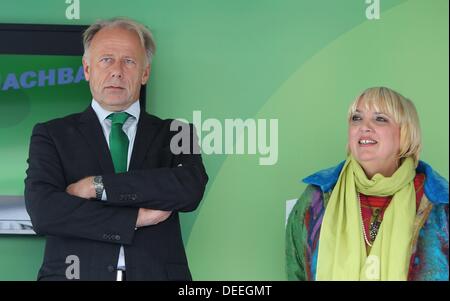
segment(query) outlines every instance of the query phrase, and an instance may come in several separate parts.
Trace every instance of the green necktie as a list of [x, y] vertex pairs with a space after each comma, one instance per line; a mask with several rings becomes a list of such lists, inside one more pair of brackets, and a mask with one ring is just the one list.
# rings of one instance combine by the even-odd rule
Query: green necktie
[[113, 113], [106, 117], [112, 121], [111, 129], [109, 137], [109, 143], [110, 151], [116, 173], [127, 172], [127, 167], [128, 151], [129, 141], [127, 136], [123, 130], [122, 127], [130, 115], [124, 111], [119, 113]]

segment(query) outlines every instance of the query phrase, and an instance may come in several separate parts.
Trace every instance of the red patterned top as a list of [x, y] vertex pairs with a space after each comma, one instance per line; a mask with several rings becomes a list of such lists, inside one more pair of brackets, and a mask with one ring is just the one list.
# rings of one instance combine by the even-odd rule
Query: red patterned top
[[[382, 197], [372, 196], [368, 196], [361, 193], [360, 195], [361, 207], [362, 215], [367, 238], [372, 244], [374, 242], [371, 238], [370, 227], [371, 223], [376, 222], [377, 219], [379, 223], [381, 223], [384, 213], [390, 202], [393, 196]], [[414, 185], [416, 193], [416, 213], [419, 206], [420, 201], [424, 193], [423, 188], [425, 178], [425, 174], [416, 174], [414, 181]], [[374, 238], [376, 234], [372, 232], [372, 238]], [[371, 248], [367, 244], [366, 242], [366, 248]]]

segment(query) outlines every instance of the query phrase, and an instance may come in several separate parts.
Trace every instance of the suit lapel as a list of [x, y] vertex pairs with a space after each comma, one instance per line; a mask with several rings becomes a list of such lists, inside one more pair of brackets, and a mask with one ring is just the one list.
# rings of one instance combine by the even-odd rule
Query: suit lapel
[[145, 112], [141, 110], [140, 116], [133, 148], [129, 170], [139, 169], [142, 165], [149, 148], [157, 132], [158, 128], [158, 124], [155, 118]]
[[114, 168], [112, 160], [107, 143], [105, 139], [103, 131], [100, 123], [97, 116], [91, 106], [90, 106], [81, 114], [78, 126], [83, 135], [87, 141], [93, 152], [97, 157], [100, 163], [101, 168], [103, 173], [114, 173]]

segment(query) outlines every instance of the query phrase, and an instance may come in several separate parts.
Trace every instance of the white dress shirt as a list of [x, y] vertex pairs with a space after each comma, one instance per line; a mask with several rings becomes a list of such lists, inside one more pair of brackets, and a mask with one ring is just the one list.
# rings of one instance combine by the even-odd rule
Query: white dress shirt
[[[126, 121], [122, 128], [129, 140], [128, 154], [127, 163], [127, 170], [128, 170], [132, 153], [135, 138], [136, 134], [137, 126], [139, 120], [140, 110], [139, 100], [136, 100], [131, 106], [124, 111], [131, 115]], [[102, 127], [103, 132], [109, 149], [109, 137], [111, 129], [111, 120], [107, 118], [110, 114], [115, 112], [106, 110], [100, 106], [100, 104], [93, 98], [91, 105], [97, 116]], [[124, 249], [121, 245], [117, 267], [118, 269], [125, 270], [125, 262]], [[102, 196], [102, 201], [107, 201], [107, 193], [105, 189]]]

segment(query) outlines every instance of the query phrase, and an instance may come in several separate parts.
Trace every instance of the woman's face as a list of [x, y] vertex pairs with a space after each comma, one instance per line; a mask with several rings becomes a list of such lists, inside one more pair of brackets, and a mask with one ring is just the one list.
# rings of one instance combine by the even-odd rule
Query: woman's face
[[377, 112], [373, 109], [366, 108], [358, 103], [356, 112], [351, 116], [349, 126], [349, 144], [350, 152], [363, 168], [368, 176], [372, 177], [376, 173], [380, 173], [385, 176], [391, 176], [398, 167], [399, 160], [398, 156], [400, 151], [400, 126], [394, 121], [393, 117], [383, 112]]

